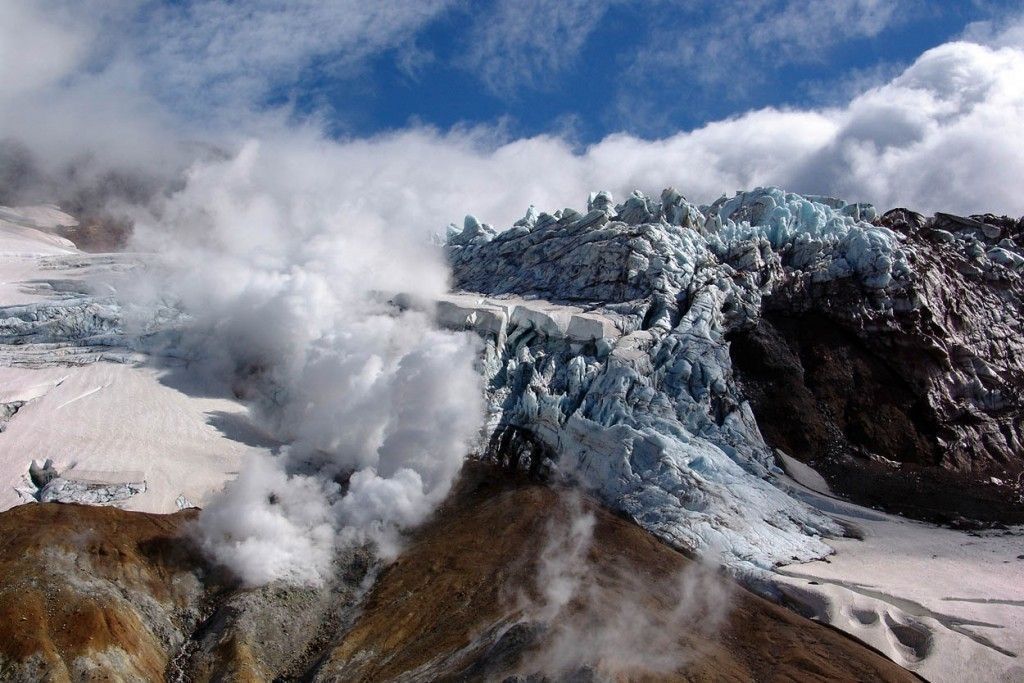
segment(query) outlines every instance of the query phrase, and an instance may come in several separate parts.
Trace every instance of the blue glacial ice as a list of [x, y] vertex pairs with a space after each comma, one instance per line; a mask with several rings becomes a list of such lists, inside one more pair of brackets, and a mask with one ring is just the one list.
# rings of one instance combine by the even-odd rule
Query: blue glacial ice
[[591, 194], [586, 213], [567, 209], [550, 214], [533, 210], [509, 229], [500, 233], [468, 216], [464, 228], [450, 227], [446, 247], [458, 291], [439, 304], [438, 317], [448, 327], [476, 329], [485, 340], [489, 407], [488, 437], [494, 445], [510, 430], [522, 430], [544, 447], [545, 467], [573, 478], [652, 532], [674, 544], [713, 554], [738, 573], [757, 574], [785, 561], [816, 559], [832, 552], [822, 538], [842, 532], [832, 520], [795, 499], [773, 483], [781, 472], [737, 386], [730, 362], [727, 333], [755, 324], [764, 298], [782, 282], [848, 279], [864, 292], [866, 305], [886, 309], [912, 280], [912, 255], [895, 232], [872, 224], [874, 207], [823, 197], [805, 197], [773, 188], [761, 188], [703, 206], [692, 205], [675, 190], [666, 190], [658, 201], [637, 192], [617, 206], [608, 192]]

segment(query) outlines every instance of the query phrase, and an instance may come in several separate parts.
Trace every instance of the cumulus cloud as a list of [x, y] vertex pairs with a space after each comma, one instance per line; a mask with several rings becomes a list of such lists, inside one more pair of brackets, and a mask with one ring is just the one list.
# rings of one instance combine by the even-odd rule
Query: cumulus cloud
[[1014, 152], [1024, 141], [1024, 51], [1007, 48], [993, 49], [962, 41], [931, 49], [891, 82], [868, 91], [832, 116], [838, 127], [829, 143], [809, 152], [786, 180], [795, 188], [818, 184], [823, 191], [865, 198], [882, 206], [907, 205], [928, 211], [949, 210], [967, 213], [988, 210], [1018, 215], [1024, 212], [1024, 205], [1014, 181], [1024, 170], [1024, 160]]
[[502, 141], [483, 130], [441, 132], [419, 128], [336, 144], [335, 154], [359, 174], [331, 179], [361, 196], [363, 205], [386, 207], [388, 221], [418, 225], [426, 233], [469, 211], [498, 226], [510, 225], [530, 203], [540, 207], [575, 206], [594, 188], [607, 188], [622, 196], [636, 187], [652, 193], [672, 184], [695, 200], [707, 202], [731, 190], [770, 183], [805, 193], [837, 194], [851, 200], [874, 202], [882, 208], [905, 205], [924, 211], [1024, 213], [1024, 201], [1015, 184], [1024, 163], [1015, 152], [1024, 132], [1024, 77], [1024, 51], [959, 42], [932, 49], [888, 83], [852, 98], [845, 106], [818, 110], [761, 109], [655, 141], [617, 133], [579, 152], [556, 135]]
[[[1024, 199], [1015, 182], [1024, 172], [1024, 161], [1018, 153], [1024, 134], [1024, 50], [955, 42], [929, 50], [889, 82], [856, 95], [844, 105], [822, 109], [761, 109], [658, 140], [647, 140], [626, 134], [614, 134], [576, 154], [558, 138], [541, 137], [512, 141], [488, 151], [473, 153], [456, 138], [448, 137], [441, 158], [450, 162], [448, 177], [470, 192], [462, 205], [497, 225], [507, 225], [522, 210], [513, 208], [528, 202], [543, 206], [577, 205], [589, 190], [606, 187], [622, 196], [636, 187], [653, 194], [672, 184], [696, 201], [711, 201], [724, 191], [770, 184], [805, 193], [838, 195], [851, 200], [872, 202], [884, 209], [903, 204], [923, 211], [1024, 213]], [[509, 202], [513, 187], [518, 201]], [[503, 188], [489, 193], [487, 187]]]

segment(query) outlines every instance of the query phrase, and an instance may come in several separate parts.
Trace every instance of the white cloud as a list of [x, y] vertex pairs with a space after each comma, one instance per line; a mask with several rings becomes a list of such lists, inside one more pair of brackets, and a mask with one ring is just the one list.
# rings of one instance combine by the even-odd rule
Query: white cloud
[[749, 34], [757, 54], [767, 56], [773, 61], [799, 61], [819, 59], [823, 51], [843, 42], [858, 38], [874, 37], [903, 18], [907, 7], [914, 3], [901, 0], [833, 0], [819, 3], [787, 2], [777, 9], [770, 6], [747, 19], [758, 23]]
[[554, 77], [564, 73], [577, 59], [580, 51], [614, 0], [498, 0], [492, 10], [478, 14], [467, 36], [467, 50], [460, 60], [463, 66], [473, 71], [490, 90], [502, 96], [514, 96], [518, 88], [545, 88], [550, 86]]
[[996, 47], [1020, 48], [1024, 43], [1024, 13], [1000, 16], [996, 19], [989, 19], [973, 22], [966, 27], [961, 36], [964, 40]]
[[624, 134], [613, 135], [579, 152], [559, 137], [539, 136], [502, 142], [479, 130], [442, 133], [421, 128], [338, 144], [347, 168], [358, 169], [357, 180], [336, 180], [363, 193], [363, 205], [386, 207], [393, 219], [429, 232], [469, 211], [498, 226], [508, 226], [532, 203], [545, 210], [580, 205], [591, 190], [606, 188], [622, 197], [636, 187], [653, 194], [672, 184], [696, 201], [711, 201], [722, 193], [770, 183], [806, 193], [834, 193], [852, 200], [875, 202], [882, 209], [902, 204], [925, 211], [1024, 213], [1024, 196], [1018, 190], [1024, 162], [1016, 152], [1024, 130], [1024, 50], [994, 49], [968, 43], [951, 43], [927, 52], [890, 82], [856, 96], [844, 106], [815, 110], [758, 110], [655, 141]]
[[[536, 0], [497, 0], [475, 15], [459, 64], [473, 72], [492, 93], [511, 99], [522, 89], [543, 90], [554, 87], [576, 62], [602, 21], [627, 21], [631, 35], [639, 38], [637, 44], [603, 46], [603, 50], [614, 51], [627, 66], [625, 77], [620, 79], [619, 108], [623, 114], [646, 106], [636, 89], [650, 83], [651, 87], [692, 89], [694, 85], [711, 86], [728, 85], [733, 97], [780, 65], [822, 61], [832, 49], [858, 39], [874, 37], [911, 16], [920, 3], [915, 0], [833, 0], [811, 3], [794, 0], [738, 0], [727, 2], [663, 0], [656, 2], [631, 2], [627, 0], [570, 1]], [[618, 5], [627, 9], [622, 16], [607, 17], [609, 10]]]
[[760, 81], [767, 72], [782, 65], [820, 61], [835, 47], [859, 38], [871, 38], [907, 17], [907, 7], [916, 4], [897, 0], [837, 0], [809, 3], [798, 0], [742, 0], [730, 3], [683, 3], [677, 9], [681, 16], [655, 32], [647, 47], [640, 49], [634, 58], [631, 73], [638, 78], [648, 74], [677, 72], [697, 81], [741, 90], [751, 83]]
[[256, 0], [244, 3], [216, 0], [164, 3], [157, 0], [40, 0], [0, 5], [0, 135], [27, 143], [51, 174], [91, 157], [92, 174], [100, 176], [114, 166], [133, 166], [135, 171], [162, 169], [164, 177], [178, 173], [189, 160], [177, 152], [182, 140], [216, 144], [237, 142], [265, 127], [277, 128], [290, 113], [284, 108], [270, 112], [259, 105], [269, 95], [286, 97], [310, 68], [329, 77], [350, 77], [361, 72], [367, 61], [389, 50], [406, 47], [411, 37], [450, 6], [454, 0], [392, 0], [368, 3], [351, 0]]
[[403, 46], [423, 27], [451, 5], [453, 0], [389, 0], [385, 2], [363, 2], [359, 0], [253, 0], [243, 3], [220, 0], [199, 0], [159, 8], [142, 28], [136, 52], [144, 57], [157, 92], [174, 106], [189, 107], [188, 98], [199, 101], [192, 108], [204, 112], [212, 105], [236, 107], [251, 103], [266, 95], [269, 88], [293, 85], [312, 64], [334, 76], [360, 69], [365, 60], [386, 50]]
[[1016, 151], [1024, 146], [1024, 51], [1005, 48], [996, 50], [970, 43], [950, 43], [926, 52], [911, 67], [888, 84], [866, 92], [833, 117], [838, 124], [835, 136], [826, 146], [812, 152], [784, 181], [797, 186], [821, 185], [822, 190], [864, 198], [885, 207], [904, 205], [928, 211], [945, 210], [968, 212], [990, 210], [1018, 215], [1024, 213], [1024, 198], [1018, 190], [1018, 179], [1024, 174], [1024, 160]]
[[720, 193], [769, 183], [805, 193], [837, 194], [851, 200], [874, 202], [883, 209], [902, 204], [927, 212], [942, 210], [966, 213], [984, 211], [1024, 214], [1024, 195], [1019, 190], [1019, 178], [1024, 176], [1024, 160], [1016, 150], [1024, 148], [1024, 49], [996, 49], [959, 41], [930, 50], [888, 83], [858, 95], [844, 105], [817, 110], [758, 110], [658, 140], [645, 140], [624, 134], [612, 135], [576, 155], [559, 140], [542, 137], [515, 141], [487, 153], [460, 152], [457, 139], [447, 138], [440, 159], [453, 154], [446, 176], [466, 193], [463, 205], [498, 225], [507, 225], [517, 212], [510, 205], [530, 203], [546, 208], [580, 204], [588, 191], [604, 187], [621, 195], [636, 187], [652, 193], [672, 184], [696, 201], [710, 201]]

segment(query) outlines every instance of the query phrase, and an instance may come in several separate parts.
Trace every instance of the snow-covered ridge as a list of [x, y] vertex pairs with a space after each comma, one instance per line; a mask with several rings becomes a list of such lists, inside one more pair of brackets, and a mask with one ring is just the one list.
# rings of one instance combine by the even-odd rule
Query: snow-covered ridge
[[[558, 469], [571, 473], [655, 534], [689, 547], [717, 552], [725, 563], [740, 571], [767, 569], [780, 562], [820, 557], [831, 551], [820, 537], [841, 531], [833, 521], [783, 493], [771, 483], [780, 472], [733, 375], [726, 335], [757, 324], [764, 298], [780, 290], [842, 282], [855, 291], [857, 315], [870, 322], [920, 308], [918, 255], [906, 235], [878, 223], [874, 207], [823, 197], [806, 197], [773, 188], [761, 188], [697, 207], [670, 188], [657, 201], [637, 192], [617, 206], [607, 192], [591, 194], [586, 213], [567, 208], [548, 215], [530, 208], [525, 217], [501, 233], [469, 216], [462, 227], [450, 226], [445, 244], [456, 287], [464, 293], [440, 303], [439, 317], [448, 327], [477, 329], [485, 340], [492, 445], [512, 443], [501, 435], [520, 428], [542, 444]], [[983, 267], [996, 278], [1013, 271], [1013, 258], [992, 251]], [[998, 247], [1019, 256], [1014, 242]], [[585, 319], [591, 334], [576, 334]]]

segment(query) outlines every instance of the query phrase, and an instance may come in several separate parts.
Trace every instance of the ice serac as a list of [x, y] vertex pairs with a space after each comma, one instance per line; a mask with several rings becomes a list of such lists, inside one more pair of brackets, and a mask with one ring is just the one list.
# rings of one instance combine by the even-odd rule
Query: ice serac
[[[879, 218], [873, 207], [826, 197], [806, 197], [773, 188], [760, 188], [702, 206], [691, 205], [677, 190], [664, 190], [659, 201], [637, 192], [617, 206], [606, 191], [592, 195], [586, 213], [567, 209], [550, 214], [531, 211], [510, 229], [497, 233], [468, 218], [464, 232], [450, 227], [446, 248], [458, 294], [442, 304], [442, 323], [476, 329], [485, 337], [492, 454], [570, 473], [648, 529], [671, 542], [718, 553], [727, 564], [740, 571], [767, 569], [779, 562], [818, 557], [830, 552], [821, 537], [840, 532], [833, 521], [797, 502], [772, 484], [777, 468], [733, 371], [728, 338], [757, 327], [768, 301], [789, 300], [791, 307], [828, 304], [810, 293], [839, 288], [846, 292], [843, 316], [861, 322], [863, 334], [909, 315], [921, 315], [929, 300], [929, 277], [916, 269], [921, 257], [906, 235]], [[975, 354], [972, 377], [963, 377], [962, 368], [940, 380], [962, 387], [956, 395], [968, 401], [994, 401], [981, 354]], [[979, 251], [989, 278], [1015, 277], [1015, 242]]]

